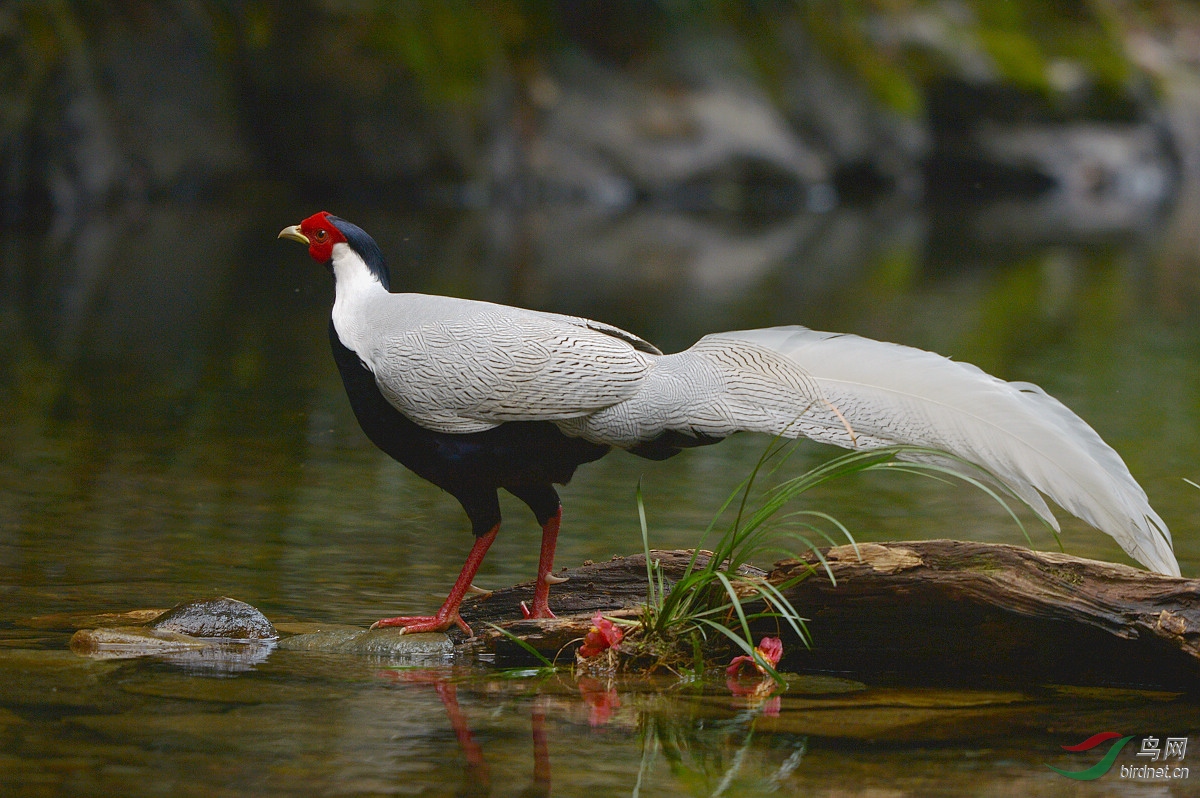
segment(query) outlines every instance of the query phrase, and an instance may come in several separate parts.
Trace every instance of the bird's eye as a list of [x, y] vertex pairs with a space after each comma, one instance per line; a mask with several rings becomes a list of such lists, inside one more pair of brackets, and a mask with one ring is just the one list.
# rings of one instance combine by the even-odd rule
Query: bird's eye
[[323, 242], [327, 237], [327, 231], [323, 229], [318, 229], [315, 233], [315, 237], [318, 242]]

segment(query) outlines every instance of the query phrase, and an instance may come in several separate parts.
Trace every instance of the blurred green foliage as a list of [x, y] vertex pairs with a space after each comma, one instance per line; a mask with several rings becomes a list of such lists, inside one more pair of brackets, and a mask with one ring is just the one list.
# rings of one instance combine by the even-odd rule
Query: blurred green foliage
[[996, 82], [1048, 96], [1068, 87], [1064, 78], [1078, 74], [1078, 80], [1107, 92], [1123, 90], [1133, 71], [1124, 48], [1124, 28], [1112, 2], [1062, 3], [1051, 0], [960, 0], [946, 3], [929, 0], [813, 0], [801, 4], [807, 29], [823, 52], [857, 76], [883, 105], [908, 116], [922, 112], [922, 87], [937, 78], [958, 77]]
[[[203, 0], [190, 6], [191, 24], [208, 24], [221, 61], [240, 55], [259, 59], [299, 29], [308, 35], [298, 46], [320, 42], [326, 57], [351, 50], [404, 70], [431, 102], [477, 101], [495, 69], [523, 69], [529, 62], [572, 47], [634, 59], [652, 52], [663, 40], [695, 28], [734, 35], [767, 84], [776, 82], [791, 58], [787, 39], [805, 32], [819, 50], [860, 80], [884, 106], [912, 116], [922, 109], [922, 84], [940, 75], [991, 71], [990, 78], [1044, 93], [1055, 90], [1055, 64], [1070, 62], [1097, 86], [1120, 87], [1133, 73], [1122, 43], [1127, 17], [1114, 0], [1072, 3], [1039, 0], [764, 0], [760, 2], [653, 0], [620, 3], [489, 0], [485, 2], [414, 0], [251, 0]], [[101, 26], [115, 23], [136, 27], [153, 17], [146, 8], [171, 11], [169, 5], [135, 1], [46, 0], [11, 3], [0, 14], [0, 83], [7, 94], [23, 95], [68, 53], [84, 54]]]
[[[176, 56], [170, 45], [120, 55], [117, 50], [163, 37], [191, 49], [179, 59], [240, 127], [259, 162], [269, 171], [300, 161], [305, 150], [319, 150], [339, 160], [324, 172], [354, 174], [354, 148], [339, 145], [356, 136], [372, 137], [379, 160], [409, 158], [395, 173], [428, 174], [456, 181], [473, 172], [478, 141], [490, 126], [488, 98], [510, 92], [518, 112], [499, 123], [521, 125], [521, 98], [535, 93], [541, 77], [554, 74], [556, 61], [582, 54], [619, 69], [670, 77], [681, 42], [692, 59], [712, 40], [722, 41], [781, 106], [796, 99], [788, 91], [814, 62], [831, 66], [886, 113], [921, 120], [939, 81], [955, 80], [1014, 89], [1039, 99], [1047, 111], [1066, 108], [1075, 116], [1113, 118], [1154, 83], [1130, 55], [1130, 34], [1187, 19], [1200, 28], [1200, 12], [1182, 0], [1164, 0], [1151, 6], [1106, 0], [1072, 3], [1038, 0], [761, 0], [755, 2], [668, 0], [481, 0], [194, 0], [185, 4], [143, 0], [19, 0], [0, 5], [0, 177], [10, 198], [35, 181], [29, 174], [49, 171], [39, 160], [76, 158], [73, 165], [125, 158], [119, 139], [140, 123], [128, 115], [130, 104], [155, 107], [154, 91], [172, 91], [177, 84], [110, 81], [113, 62], [129, 72], [153, 73], [152, 59]], [[364, 107], [394, 124], [363, 130]], [[111, 185], [124, 179], [110, 167]], [[79, 141], [90, 136], [91, 154]]]

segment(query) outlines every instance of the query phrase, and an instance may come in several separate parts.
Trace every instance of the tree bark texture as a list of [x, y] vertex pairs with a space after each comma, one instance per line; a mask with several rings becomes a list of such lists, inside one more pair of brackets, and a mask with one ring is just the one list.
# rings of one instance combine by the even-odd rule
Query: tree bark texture
[[[810, 650], [783, 624], [760, 620], [753, 634], [782, 636], [785, 646], [782, 670], [827, 673], [874, 682], [914, 684], [1054, 683], [1200, 691], [1200, 581], [1162, 576], [1134, 568], [1012, 546], [945, 540], [846, 545], [822, 550], [835, 580], [830, 580], [815, 554], [779, 563], [764, 577], [777, 586], [802, 576], [784, 593], [805, 619], [814, 642]], [[546, 655], [564, 660], [586, 633], [595, 611], [633, 615], [646, 596], [645, 559], [639, 554], [566, 571], [569, 581], [554, 588], [551, 602], [560, 618], [546, 621], [513, 621], [518, 603], [531, 598], [532, 584], [519, 585], [463, 604], [462, 615], [501, 662], [519, 656], [520, 649], [486, 624], [499, 623]], [[691, 553], [655, 551], [668, 581], [679, 578]]]

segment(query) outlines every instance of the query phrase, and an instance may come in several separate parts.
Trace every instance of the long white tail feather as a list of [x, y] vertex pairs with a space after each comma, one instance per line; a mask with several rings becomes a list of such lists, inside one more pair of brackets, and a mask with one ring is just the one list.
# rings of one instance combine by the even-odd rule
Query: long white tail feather
[[1056, 529], [1058, 525], [1039, 491], [1070, 512], [1113, 537], [1130, 556], [1159, 573], [1179, 576], [1169, 532], [1118, 454], [1073, 412], [1033, 384], [1002, 381], [970, 365], [919, 349], [798, 327], [782, 327], [708, 335], [686, 352], [660, 357], [637, 395], [597, 414], [562, 425], [567, 432], [625, 447], [669, 429], [719, 438], [740, 430], [807, 438], [856, 450], [903, 444], [938, 449], [985, 468]]
[[626, 449], [649, 443], [670, 430], [702, 438], [722, 438], [742, 430], [809, 438], [857, 450], [902, 443], [942, 451], [984, 468], [1057, 528], [1040, 491], [1069, 511], [1112, 536], [1134, 558], [1161, 573], [1179, 575], [1169, 532], [1118, 455], [1077, 415], [1033, 385], [1000, 381], [975, 367], [913, 348], [791, 326], [709, 335], [682, 353], [665, 355], [635, 335], [589, 320], [447, 297], [391, 293], [350, 242], [333, 245], [331, 260], [337, 287], [331, 322], [337, 337], [372, 372], [383, 396], [416, 424], [440, 433], [480, 432], [510, 421], [551, 421], [568, 434]]

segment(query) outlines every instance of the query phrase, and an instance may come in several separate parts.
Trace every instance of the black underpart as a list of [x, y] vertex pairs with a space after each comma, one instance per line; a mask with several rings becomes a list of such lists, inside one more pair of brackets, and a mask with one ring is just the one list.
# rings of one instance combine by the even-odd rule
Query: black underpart
[[482, 432], [459, 434], [441, 433], [424, 429], [391, 406], [378, 389], [373, 375], [354, 352], [342, 344], [331, 321], [328, 332], [333, 353], [353, 410], [362, 430], [376, 446], [418, 475], [453, 495], [461, 503], [471, 522], [475, 537], [483, 536], [502, 520], [496, 490], [503, 488], [527, 504], [542, 526], [559, 511], [560, 501], [553, 484], [567, 484], [579, 465], [604, 457], [610, 447], [566, 436], [551, 422], [509, 422]]
[[666, 430], [654, 439], [640, 443], [628, 449], [630, 453], [650, 460], [661, 461], [680, 453], [683, 449], [699, 447], [718, 443], [725, 438], [708, 436], [698, 433], [694, 435], [674, 430]]

